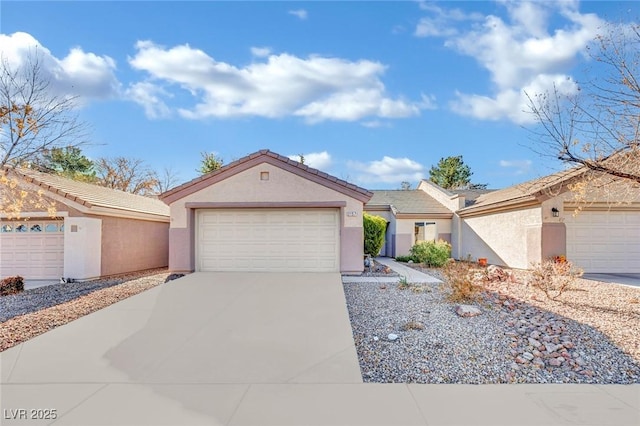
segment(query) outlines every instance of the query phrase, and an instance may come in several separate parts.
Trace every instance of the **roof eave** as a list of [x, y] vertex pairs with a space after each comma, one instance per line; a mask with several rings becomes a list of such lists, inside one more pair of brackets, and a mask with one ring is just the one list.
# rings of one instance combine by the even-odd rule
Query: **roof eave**
[[230, 177], [263, 163], [267, 163], [280, 168], [341, 193], [364, 203], [370, 200], [374, 193], [370, 191], [334, 177], [326, 173], [267, 150], [262, 150], [235, 161], [215, 171], [187, 182], [160, 195], [160, 199], [168, 205], [178, 200], [201, 190]]

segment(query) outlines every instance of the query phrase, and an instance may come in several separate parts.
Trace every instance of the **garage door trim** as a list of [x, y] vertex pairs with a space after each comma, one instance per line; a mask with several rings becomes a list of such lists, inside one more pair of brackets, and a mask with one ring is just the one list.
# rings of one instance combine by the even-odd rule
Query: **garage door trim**
[[326, 201], [324, 202], [189, 202], [185, 203], [185, 207], [192, 210], [201, 209], [237, 209], [250, 208], [252, 209], [267, 208], [271, 209], [276, 208], [343, 208], [347, 205], [346, 201]]

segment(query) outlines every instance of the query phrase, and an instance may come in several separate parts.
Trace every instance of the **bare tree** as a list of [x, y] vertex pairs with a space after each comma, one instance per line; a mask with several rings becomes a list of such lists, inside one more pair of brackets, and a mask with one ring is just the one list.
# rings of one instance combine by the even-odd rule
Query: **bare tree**
[[180, 183], [180, 178], [178, 174], [170, 167], [164, 167], [161, 172], [156, 173], [157, 183], [156, 187], [154, 190], [155, 193], [160, 194], [176, 186]]
[[78, 119], [75, 108], [75, 97], [60, 97], [51, 90], [50, 82], [41, 66], [41, 57], [36, 50], [19, 66], [13, 66], [6, 57], [0, 54], [0, 212], [10, 218], [20, 218], [23, 211], [46, 210], [52, 218], [56, 213], [55, 202], [44, 197], [44, 190], [27, 186], [13, 168], [26, 165], [38, 158], [44, 152], [63, 147], [75, 147], [86, 143], [87, 126]]
[[75, 98], [58, 96], [54, 94], [40, 64], [40, 57], [37, 53], [29, 56], [21, 67], [13, 67], [6, 57], [0, 57], [0, 168], [7, 166], [15, 166], [25, 163], [47, 149], [73, 147], [86, 143], [87, 126], [79, 120], [75, 108]]
[[121, 157], [113, 158], [99, 158], [95, 163], [98, 185], [131, 193], [141, 195], [154, 195], [158, 186], [158, 178], [156, 172], [152, 170], [140, 159]]
[[615, 181], [626, 180], [627, 184], [637, 185], [640, 181], [640, 26], [636, 24], [620, 25], [610, 24], [604, 33], [598, 36], [589, 52], [593, 60], [591, 72], [592, 78], [580, 84], [580, 89], [576, 95], [563, 95], [556, 86], [552, 92], [529, 96], [529, 105], [538, 125], [534, 133], [538, 151], [572, 165], [584, 167], [593, 172], [588, 174], [591, 184], [607, 185]]

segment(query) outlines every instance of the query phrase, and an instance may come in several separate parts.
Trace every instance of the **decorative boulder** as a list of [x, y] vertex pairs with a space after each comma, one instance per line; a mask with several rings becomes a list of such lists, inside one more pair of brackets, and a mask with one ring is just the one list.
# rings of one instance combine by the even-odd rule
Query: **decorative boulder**
[[481, 314], [482, 313], [480, 309], [474, 306], [470, 305], [458, 305], [457, 309], [456, 307], [456, 312], [458, 316], [465, 317], [473, 317]]

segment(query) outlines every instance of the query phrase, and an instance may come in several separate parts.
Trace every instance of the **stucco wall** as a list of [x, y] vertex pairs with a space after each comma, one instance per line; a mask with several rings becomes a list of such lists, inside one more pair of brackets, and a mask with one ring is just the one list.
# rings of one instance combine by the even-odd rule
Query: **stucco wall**
[[[193, 265], [194, 247], [192, 228], [196, 224], [189, 219], [192, 209], [185, 207], [187, 203], [268, 203], [277, 208], [277, 203], [296, 203], [346, 202], [346, 206], [341, 209], [342, 214], [341, 221], [343, 229], [340, 236], [341, 258], [341, 271], [346, 272], [363, 271], [362, 234], [362, 218], [363, 206], [362, 202], [329, 188], [267, 163], [263, 163], [236, 174], [176, 201], [170, 204], [171, 216], [171, 250], [169, 267], [171, 271], [185, 270], [186, 265]], [[269, 174], [269, 180], [261, 180], [261, 175], [264, 171]]]
[[452, 219], [434, 219], [426, 217], [412, 219], [402, 218], [396, 219], [395, 235], [396, 245], [396, 251], [395, 255], [408, 255], [410, 249], [415, 243], [415, 238], [414, 231], [415, 223], [422, 222], [431, 222], [436, 224], [436, 233], [438, 237], [451, 242], [452, 223]]
[[110, 217], [102, 217], [102, 238], [101, 275], [109, 275], [160, 267], [166, 267], [168, 263], [169, 238], [168, 233], [168, 223]]
[[465, 258], [470, 255], [473, 260], [482, 257], [487, 258], [489, 263], [525, 269], [529, 267], [532, 260], [541, 255], [532, 253], [541, 246], [540, 237], [542, 222], [542, 209], [539, 205], [519, 210], [489, 214], [483, 216], [467, 217], [461, 219], [461, 246], [458, 257]]

